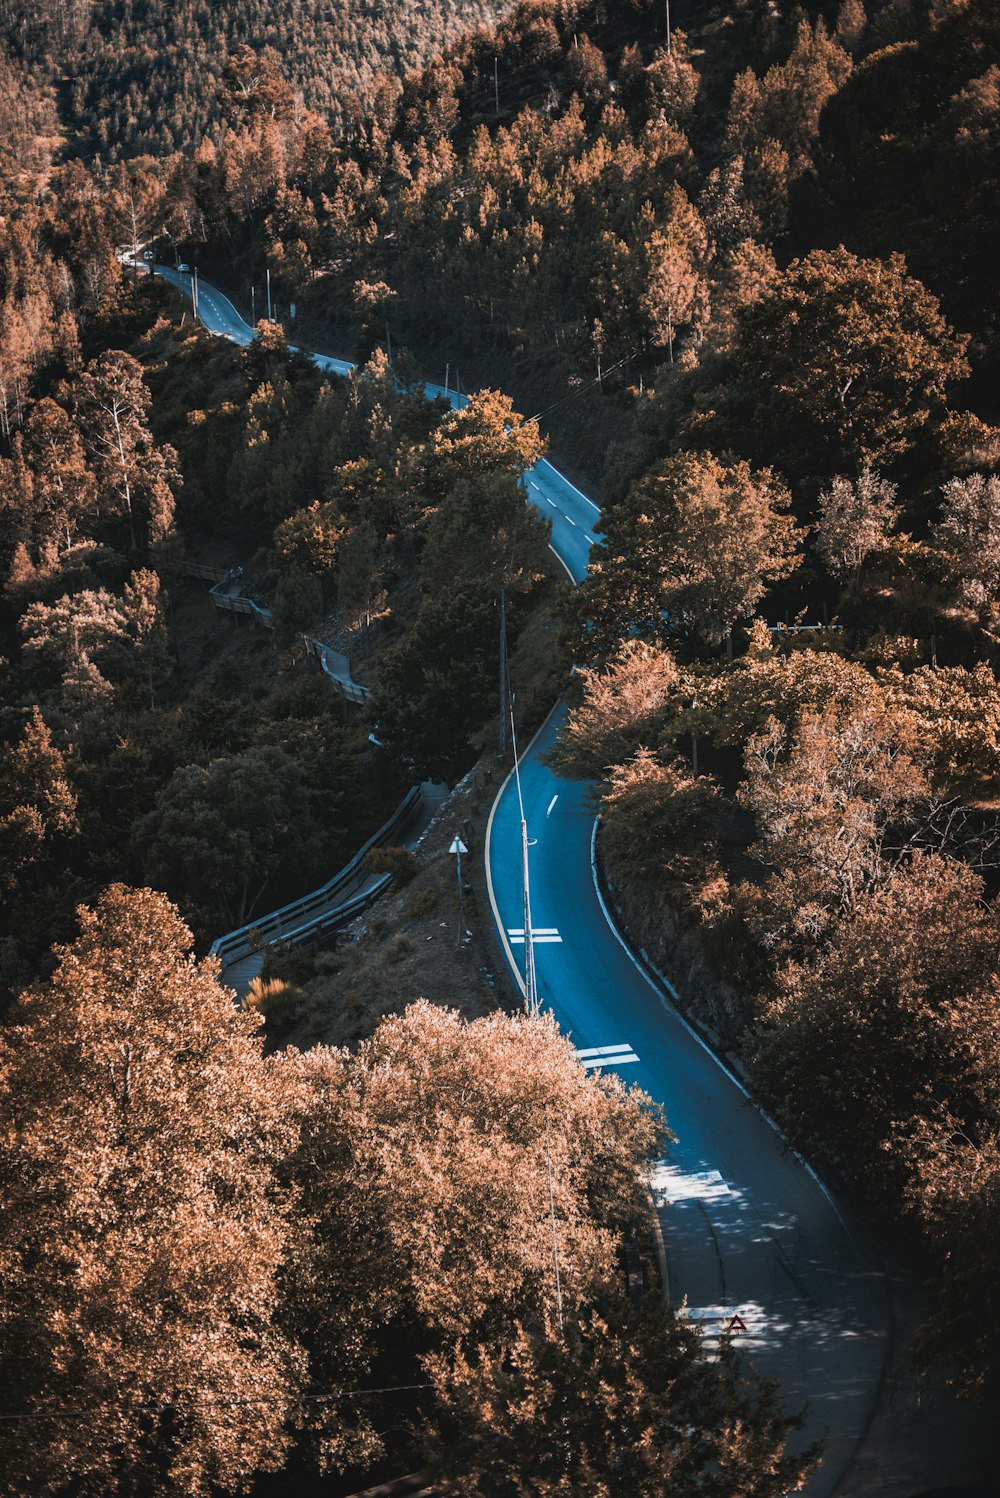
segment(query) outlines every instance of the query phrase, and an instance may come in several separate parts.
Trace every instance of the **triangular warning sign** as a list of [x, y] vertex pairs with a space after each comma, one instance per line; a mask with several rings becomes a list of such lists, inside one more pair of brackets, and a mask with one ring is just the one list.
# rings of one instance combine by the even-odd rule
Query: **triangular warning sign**
[[734, 1314], [729, 1323], [727, 1328], [728, 1334], [734, 1334], [745, 1333], [747, 1329], [746, 1325], [742, 1319], [738, 1314]]

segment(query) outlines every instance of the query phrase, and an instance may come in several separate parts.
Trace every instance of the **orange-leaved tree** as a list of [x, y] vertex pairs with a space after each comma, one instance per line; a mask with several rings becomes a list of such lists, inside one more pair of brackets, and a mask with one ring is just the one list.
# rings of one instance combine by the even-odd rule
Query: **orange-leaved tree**
[[0, 1273], [6, 1289], [0, 1316], [0, 1381], [4, 1414], [23, 1417], [0, 1422], [0, 1487], [7, 1493], [97, 1492], [195, 1494], [245, 1483], [255, 1471], [279, 1465], [286, 1447], [285, 1418], [299, 1378], [299, 1355], [276, 1324], [276, 1270], [286, 1251], [288, 1216], [274, 1168], [295, 1137], [251, 1018], [236, 1010], [211, 965], [194, 962], [190, 934], [163, 895], [117, 885], [107, 889], [92, 909], [80, 907], [80, 937], [56, 951], [56, 970], [22, 994], [0, 1043], [0, 1152], [4, 1205], [0, 1220]]

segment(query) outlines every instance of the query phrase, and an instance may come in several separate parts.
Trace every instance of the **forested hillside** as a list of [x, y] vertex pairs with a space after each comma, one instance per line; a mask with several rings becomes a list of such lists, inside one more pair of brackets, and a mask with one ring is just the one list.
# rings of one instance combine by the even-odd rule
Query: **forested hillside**
[[275, 0], [160, 0], [134, 5], [115, 0], [72, 0], [71, 4], [9, 0], [0, 8], [0, 40], [47, 78], [59, 81], [68, 127], [108, 160], [144, 154], [162, 155], [194, 145], [219, 125], [219, 87], [227, 58], [240, 44], [273, 54], [302, 104], [335, 119], [351, 106], [348, 96], [365, 95], [378, 71], [396, 74], [417, 66], [463, 28], [495, 17], [503, 8], [499, 0]]
[[522, 5], [491, 42], [472, 38], [405, 86], [342, 151], [337, 211], [316, 213], [315, 254], [296, 282], [312, 316], [378, 339], [384, 318], [423, 347], [473, 356], [533, 390], [600, 479], [607, 506], [586, 583], [566, 609], [567, 635], [584, 671], [562, 764], [601, 779], [608, 868], [639, 938], [687, 984], [690, 1001], [752, 1065], [758, 1090], [800, 1146], [827, 1165], [872, 1213], [905, 1214], [937, 1275], [938, 1305], [922, 1350], [951, 1358], [969, 1384], [989, 1383], [997, 1325], [986, 1284], [998, 1202], [998, 776], [996, 754], [1000, 514], [996, 296], [999, 6], [845, 3], [837, 7], [696, 7], [667, 43], [660, 6]]
[[[553, 762], [594, 787], [602, 878], [632, 939], [663, 967], [714, 1044], [736, 1054], [757, 1096], [931, 1296], [917, 1351], [972, 1393], [995, 1398], [1000, 1317], [993, 1285], [1000, 1212], [1000, 340], [994, 281], [1000, 246], [1000, 0], [743, 0], [675, 6], [670, 36], [661, 0], [522, 0], [486, 30], [487, 6], [29, 5], [0, 0], [9, 53], [0, 63], [0, 694], [0, 983], [11, 1001], [0, 1037], [0, 1102], [6, 1110], [0, 1269], [15, 1290], [0, 1312], [0, 1369], [19, 1409], [86, 1408], [101, 1436], [4, 1428], [4, 1489], [209, 1493], [281, 1468], [365, 1476], [373, 1459], [429, 1463], [445, 1493], [640, 1493], [715, 1491], [719, 1466], [746, 1498], [785, 1494], [814, 1456], [787, 1456], [788, 1421], [770, 1392], [726, 1354], [716, 1366], [660, 1304], [629, 1308], [615, 1257], [622, 1234], [642, 1231], [639, 1175], [664, 1133], [647, 1100], [585, 1075], [549, 1025], [498, 1018], [469, 1027], [424, 1005], [387, 1022], [357, 1053], [269, 1054], [190, 948], [319, 878], [411, 778], [461, 779], [497, 728], [500, 619], [514, 639], [542, 596], [561, 622], [545, 650], [571, 705]], [[548, 520], [529, 505], [524, 476], [551, 438], [603, 505], [580, 589], [552, 583]], [[223, 635], [182, 581], [182, 559], [200, 552], [243, 562], [277, 626], [267, 642]], [[144, 254], [200, 269], [247, 313], [280, 308], [241, 353], [192, 324], [190, 303], [144, 272]], [[302, 672], [301, 635], [320, 628], [361, 647], [373, 694], [363, 722]], [[484, 387], [459, 411], [423, 397], [419, 371], [463, 363]], [[345, 380], [323, 374], [288, 341], [354, 353], [361, 368]], [[549, 1278], [551, 1250], [567, 1263], [567, 1328]]]

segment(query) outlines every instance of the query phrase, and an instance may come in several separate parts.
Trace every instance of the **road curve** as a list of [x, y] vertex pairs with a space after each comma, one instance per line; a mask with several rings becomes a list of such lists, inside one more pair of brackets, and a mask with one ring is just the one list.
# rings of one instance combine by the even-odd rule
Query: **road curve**
[[[550, 717], [521, 761], [521, 788], [530, 835], [532, 928], [543, 933], [534, 949], [539, 995], [580, 1052], [613, 1052], [603, 1063], [662, 1103], [677, 1141], [655, 1171], [653, 1186], [667, 1247], [671, 1299], [702, 1323], [708, 1349], [736, 1315], [745, 1326], [739, 1341], [764, 1373], [780, 1378], [789, 1407], [811, 1406], [802, 1441], [829, 1436], [827, 1458], [806, 1489], [812, 1498], [830, 1498], [849, 1464], [873, 1412], [888, 1343], [889, 1306], [884, 1280], [867, 1247], [813, 1173], [785, 1148], [780, 1135], [685, 1021], [659, 984], [650, 979], [616, 932], [599, 891], [594, 861], [595, 819], [586, 784], [556, 778], [542, 761], [556, 738], [564, 713], [560, 707]], [[507, 956], [521, 980], [523, 945], [516, 939], [523, 924], [519, 808], [515, 789], [509, 781], [493, 806], [486, 851], [493, 903]]]
[[[594, 537], [593, 528], [599, 517], [599, 508], [547, 461], [543, 460], [525, 476], [529, 497], [552, 522], [552, 543], [554, 549], [575, 580], [583, 576]], [[243, 319], [230, 300], [199, 277], [199, 319], [208, 331], [244, 347], [253, 339], [253, 330]], [[171, 267], [158, 265], [154, 272], [191, 300], [192, 277]], [[329, 356], [312, 353], [311, 357], [317, 366], [335, 373], [348, 374], [355, 366], [349, 362]], [[427, 383], [424, 388], [429, 398], [444, 397], [456, 408], [466, 403], [464, 397], [441, 385]]]
[[[873, 1414], [889, 1342], [889, 1301], [884, 1279], [868, 1247], [814, 1174], [786, 1149], [776, 1128], [751, 1105], [743, 1088], [688, 1026], [662, 986], [650, 978], [616, 932], [600, 893], [594, 861], [595, 821], [587, 784], [559, 779], [542, 762], [562, 723], [562, 708], [555, 710], [521, 758], [521, 786], [531, 839], [532, 922], [540, 997], [581, 1052], [606, 1053], [585, 1057], [586, 1064], [612, 1066], [662, 1104], [677, 1141], [657, 1168], [652, 1184], [666, 1238], [671, 1298], [703, 1325], [707, 1349], [736, 1316], [746, 1329], [737, 1335], [762, 1372], [779, 1378], [790, 1407], [810, 1406], [801, 1441], [828, 1438], [827, 1458], [806, 1489], [811, 1498], [832, 1498]], [[523, 916], [519, 810], [513, 782], [507, 780], [492, 809], [486, 840], [487, 877], [501, 944], [519, 984], [523, 986]], [[529, 499], [553, 521], [552, 547], [574, 581], [583, 579], [600, 508], [545, 460], [526, 475]], [[202, 281], [198, 309], [206, 329], [245, 345], [254, 335], [228, 299]], [[190, 277], [160, 266], [155, 272], [190, 297]], [[353, 367], [344, 361], [313, 354], [317, 365], [344, 374]], [[456, 393], [428, 384], [426, 393], [462, 403]]]

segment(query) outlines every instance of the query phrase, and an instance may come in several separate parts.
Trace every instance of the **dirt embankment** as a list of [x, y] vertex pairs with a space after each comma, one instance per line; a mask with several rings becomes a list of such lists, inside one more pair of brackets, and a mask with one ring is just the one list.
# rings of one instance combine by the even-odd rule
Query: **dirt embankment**
[[[419, 997], [477, 1018], [497, 1007], [517, 1008], [521, 997], [498, 947], [486, 885], [483, 844], [490, 807], [510, 767], [510, 758], [498, 756], [495, 724], [483, 732], [481, 756], [443, 804], [411, 858], [403, 857], [391, 889], [329, 948], [315, 954], [294, 954], [269, 962], [264, 979], [276, 985], [263, 1005], [275, 1043], [353, 1045], [372, 1032], [383, 1015], [399, 1012]], [[518, 707], [519, 733], [531, 735], [566, 685], [566, 661], [558, 643], [558, 604], [565, 586], [554, 579], [524, 629], [511, 656], [511, 677]], [[462, 860], [463, 884], [460, 901], [456, 857], [449, 850], [457, 835], [470, 851]]]

